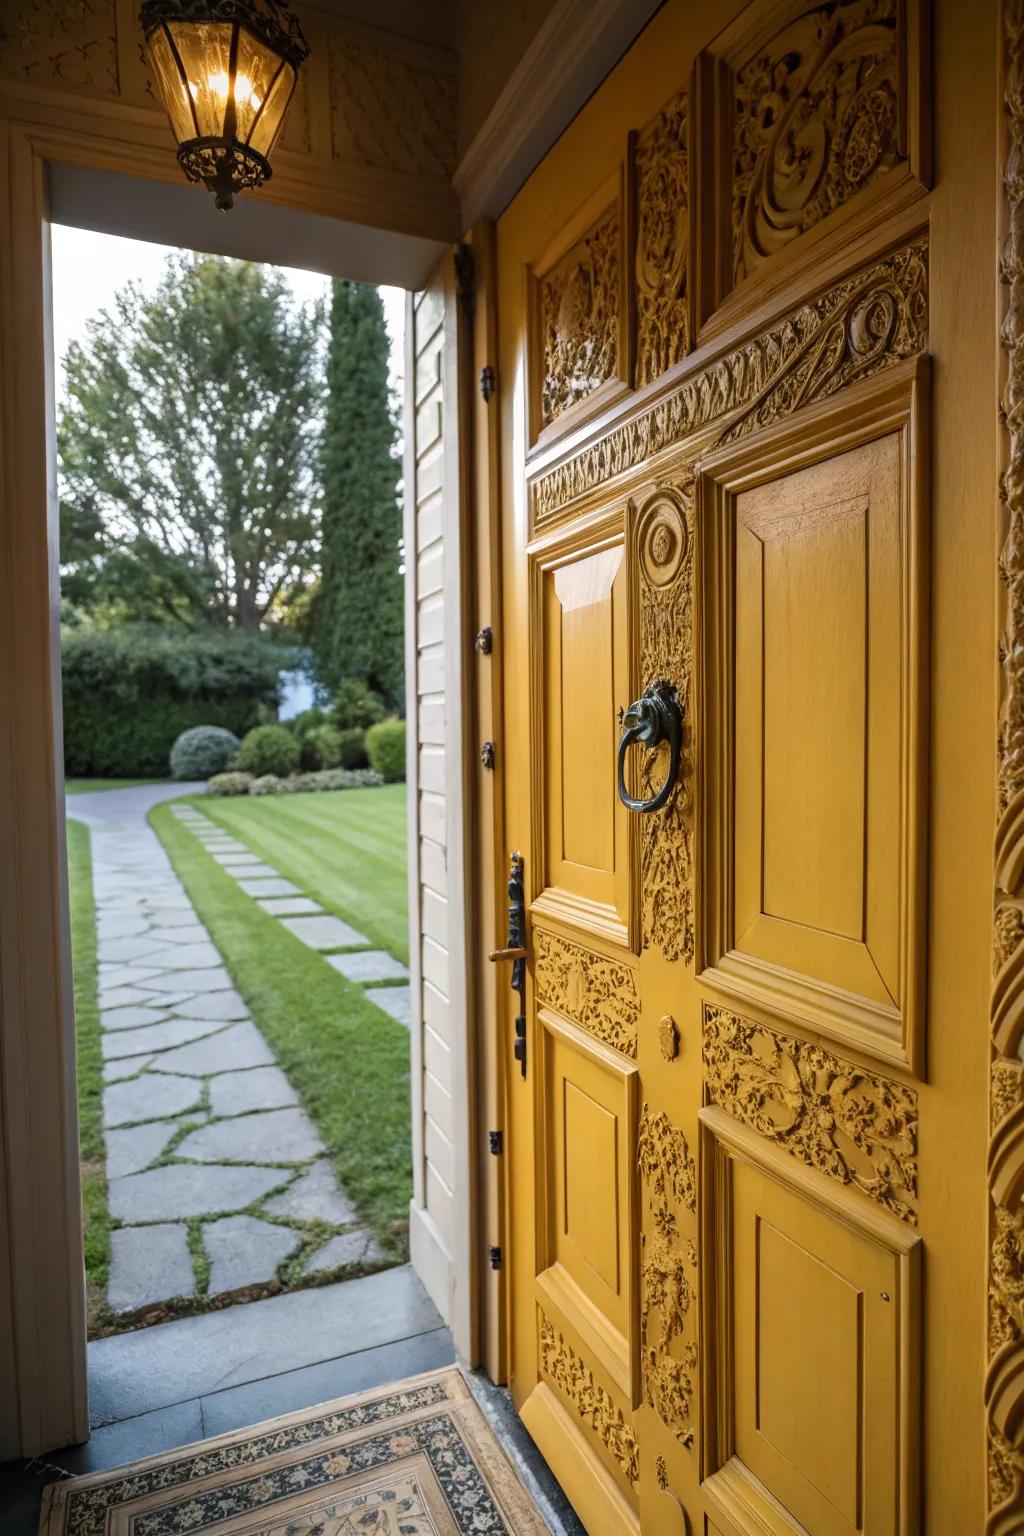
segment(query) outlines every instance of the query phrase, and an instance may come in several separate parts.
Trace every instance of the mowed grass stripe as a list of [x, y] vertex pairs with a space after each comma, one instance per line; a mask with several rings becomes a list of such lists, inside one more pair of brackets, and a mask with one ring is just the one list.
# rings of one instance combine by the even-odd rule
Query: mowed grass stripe
[[366, 999], [361, 989], [350, 983], [247, 896], [164, 804], [151, 810], [150, 821], [247, 1006], [330, 1151], [340, 1182], [381, 1239], [390, 1242], [397, 1256], [405, 1257], [408, 1208], [412, 1187], [409, 1032]]
[[221, 798], [200, 796], [191, 801], [325, 908], [354, 926], [376, 944], [407, 964], [408, 958], [405, 785], [391, 785], [368, 789], [284, 796]]

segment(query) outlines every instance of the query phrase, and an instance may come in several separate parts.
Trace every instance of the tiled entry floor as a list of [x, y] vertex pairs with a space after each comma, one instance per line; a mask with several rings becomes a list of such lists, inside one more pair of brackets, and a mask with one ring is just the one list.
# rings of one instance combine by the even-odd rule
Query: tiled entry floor
[[89, 1346], [90, 1408], [94, 1431], [88, 1444], [50, 1454], [37, 1463], [0, 1465], [0, 1536], [35, 1536], [42, 1486], [62, 1472], [76, 1474], [110, 1467], [451, 1363], [455, 1359], [450, 1335], [411, 1267], [403, 1266], [376, 1275], [278, 1296], [94, 1341]]

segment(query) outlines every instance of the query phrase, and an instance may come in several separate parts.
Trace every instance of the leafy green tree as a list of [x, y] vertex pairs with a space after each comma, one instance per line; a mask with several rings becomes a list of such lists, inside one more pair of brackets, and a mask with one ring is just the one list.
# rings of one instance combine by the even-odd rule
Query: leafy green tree
[[257, 630], [283, 594], [314, 580], [319, 536], [318, 442], [322, 424], [322, 310], [295, 305], [284, 275], [266, 267], [204, 255], [170, 256], [161, 284], [147, 297], [133, 284], [116, 298], [114, 309], [89, 323], [85, 344], [72, 343], [65, 361], [67, 389], [58, 424], [64, 596], [74, 605], [108, 619]]
[[401, 520], [396, 453], [396, 423], [388, 386], [388, 341], [379, 291], [362, 283], [333, 282], [327, 362], [327, 398], [322, 452], [323, 536], [321, 577], [311, 616], [311, 638], [320, 682], [334, 692], [346, 680], [358, 680], [395, 705], [401, 700], [403, 667], [403, 586], [401, 570]]

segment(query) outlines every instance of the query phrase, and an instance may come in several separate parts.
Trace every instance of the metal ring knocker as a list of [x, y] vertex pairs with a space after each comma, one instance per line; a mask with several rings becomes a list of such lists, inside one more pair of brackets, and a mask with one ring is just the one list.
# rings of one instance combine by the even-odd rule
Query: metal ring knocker
[[[668, 802], [678, 777], [681, 756], [683, 711], [676, 688], [666, 680], [660, 679], [651, 683], [641, 697], [620, 714], [622, 733], [618, 748], [617, 771], [618, 794], [623, 805], [631, 811], [645, 813], [657, 811]], [[626, 788], [624, 771], [627, 751], [633, 743], [642, 743], [652, 751], [664, 742], [669, 742], [670, 758], [665, 781], [655, 795], [645, 800], [630, 795]]]

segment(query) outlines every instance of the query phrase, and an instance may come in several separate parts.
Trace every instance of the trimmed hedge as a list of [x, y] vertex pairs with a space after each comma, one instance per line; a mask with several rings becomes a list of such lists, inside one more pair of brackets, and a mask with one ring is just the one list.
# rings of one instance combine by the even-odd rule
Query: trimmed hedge
[[163, 777], [166, 773], [171, 746], [184, 731], [198, 725], [221, 726], [240, 738], [256, 724], [264, 710], [278, 707], [278, 672], [295, 664], [296, 652], [260, 636], [216, 632], [191, 634], [127, 626], [114, 630], [67, 629], [62, 635], [65, 771], [71, 777]]
[[371, 768], [381, 775], [385, 783], [403, 781], [406, 774], [406, 730], [404, 721], [395, 719], [381, 722], [370, 727], [366, 734], [366, 748]]

